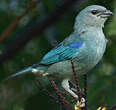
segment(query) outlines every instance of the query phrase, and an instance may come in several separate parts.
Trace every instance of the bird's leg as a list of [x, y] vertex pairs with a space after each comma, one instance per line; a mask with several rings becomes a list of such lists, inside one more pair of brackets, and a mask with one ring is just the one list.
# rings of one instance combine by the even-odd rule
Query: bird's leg
[[77, 92], [76, 87], [76, 85], [69, 80], [68, 82], [69, 82], [70, 89], [74, 92], [76, 93]]
[[62, 82], [62, 87], [75, 98], [78, 99], [78, 94], [77, 96], [73, 90], [71, 90], [69, 83], [69, 79], [64, 79]]
[[[76, 90], [74, 86], [70, 81], [69, 79], [64, 79], [62, 82], [62, 87], [75, 98], [76, 98], [77, 102], [75, 106], [75, 110], [81, 110], [79, 109], [85, 107], [85, 98], [81, 97], [81, 100], [79, 100], [79, 98], [77, 94], [76, 93], [75, 94]], [[70, 88], [70, 86], [71, 86], [71, 87]]]

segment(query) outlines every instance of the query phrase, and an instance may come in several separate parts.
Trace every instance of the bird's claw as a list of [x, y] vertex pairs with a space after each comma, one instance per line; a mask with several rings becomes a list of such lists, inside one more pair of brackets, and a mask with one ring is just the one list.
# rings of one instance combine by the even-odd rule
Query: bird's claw
[[80, 101], [78, 99], [77, 102], [75, 105], [75, 110], [81, 110], [81, 108], [85, 107], [85, 99], [82, 97]]

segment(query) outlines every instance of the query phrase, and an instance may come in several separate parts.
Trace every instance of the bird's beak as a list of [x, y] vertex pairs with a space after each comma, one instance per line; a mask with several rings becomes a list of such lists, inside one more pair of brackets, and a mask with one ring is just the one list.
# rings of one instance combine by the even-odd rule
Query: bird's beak
[[109, 10], [105, 10], [107, 11], [102, 11], [100, 14], [101, 17], [106, 18], [112, 16], [114, 14]]

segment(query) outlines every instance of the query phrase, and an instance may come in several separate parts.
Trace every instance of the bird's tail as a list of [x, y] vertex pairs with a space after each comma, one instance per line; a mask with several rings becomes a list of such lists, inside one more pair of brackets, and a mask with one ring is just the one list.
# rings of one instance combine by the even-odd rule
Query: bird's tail
[[28, 67], [28, 68], [22, 70], [12, 75], [7, 77], [7, 78], [4, 79], [7, 80], [20, 76], [30, 72], [32, 72], [33, 68], [32, 67]]

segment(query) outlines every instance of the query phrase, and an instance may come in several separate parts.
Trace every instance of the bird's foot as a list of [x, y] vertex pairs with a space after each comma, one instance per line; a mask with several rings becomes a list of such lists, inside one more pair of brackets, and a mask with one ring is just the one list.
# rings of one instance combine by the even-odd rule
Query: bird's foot
[[85, 107], [85, 98], [81, 97], [81, 99], [79, 99], [78, 95], [75, 93], [77, 93], [76, 86], [68, 79], [64, 79], [62, 82], [62, 87], [76, 99], [77, 103], [75, 105], [75, 110], [83, 110], [81, 108]]
[[81, 108], [85, 107], [85, 99], [82, 97], [80, 101], [78, 99], [77, 102], [75, 105], [75, 110], [83, 110]]

